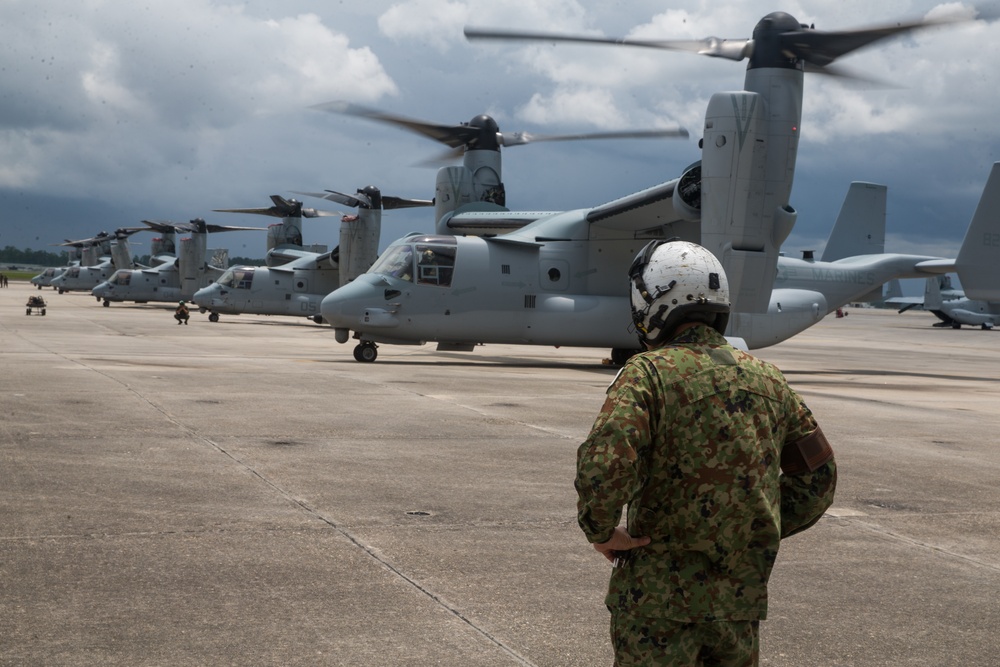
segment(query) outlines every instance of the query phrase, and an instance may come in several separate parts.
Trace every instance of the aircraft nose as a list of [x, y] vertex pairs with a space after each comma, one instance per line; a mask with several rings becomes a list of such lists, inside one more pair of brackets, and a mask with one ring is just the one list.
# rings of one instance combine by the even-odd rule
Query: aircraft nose
[[369, 283], [364, 275], [354, 281], [337, 289], [329, 294], [322, 300], [320, 309], [323, 319], [334, 327], [341, 327], [352, 328], [360, 322], [366, 308], [383, 304], [382, 291]]
[[217, 286], [213, 284], [197, 290], [192, 296], [192, 300], [198, 305], [203, 307], [207, 307], [211, 305], [212, 300], [216, 295], [218, 291]]

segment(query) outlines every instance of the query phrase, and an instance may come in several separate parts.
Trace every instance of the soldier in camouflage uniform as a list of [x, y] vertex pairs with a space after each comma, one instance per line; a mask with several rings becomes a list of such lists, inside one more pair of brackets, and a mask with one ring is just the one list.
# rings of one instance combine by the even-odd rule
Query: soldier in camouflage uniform
[[[637, 257], [631, 271], [633, 319], [648, 350], [629, 359], [609, 389], [607, 399], [587, 440], [579, 447], [576, 483], [580, 525], [591, 544], [614, 564], [606, 603], [612, 615], [611, 632], [617, 665], [717, 665], [730, 667], [758, 665], [758, 622], [767, 616], [767, 583], [781, 539], [812, 526], [832, 503], [837, 476], [833, 453], [814, 417], [777, 368], [729, 345], [723, 335], [729, 316], [728, 284], [722, 266], [706, 248], [686, 242], [653, 242]], [[627, 528], [619, 527], [622, 508], [627, 505]]]

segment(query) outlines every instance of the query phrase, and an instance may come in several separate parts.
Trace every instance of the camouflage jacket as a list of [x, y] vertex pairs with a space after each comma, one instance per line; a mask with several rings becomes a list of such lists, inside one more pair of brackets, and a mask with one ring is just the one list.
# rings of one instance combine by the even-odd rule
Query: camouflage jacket
[[614, 568], [606, 601], [608, 607], [644, 617], [662, 617], [687, 622], [764, 619], [767, 612], [767, 582], [782, 538], [813, 525], [832, 502], [837, 475], [833, 459], [812, 472], [793, 476], [780, 473], [780, 449], [818, 429], [814, 417], [776, 367], [730, 346], [713, 328], [698, 325], [683, 332], [666, 346], [631, 357], [609, 389], [607, 399], [587, 440], [579, 448], [576, 484], [580, 525], [591, 543], [607, 541], [620, 520], [622, 508], [628, 504], [627, 529], [632, 536], [650, 536], [652, 544], [628, 552], [623, 565]]

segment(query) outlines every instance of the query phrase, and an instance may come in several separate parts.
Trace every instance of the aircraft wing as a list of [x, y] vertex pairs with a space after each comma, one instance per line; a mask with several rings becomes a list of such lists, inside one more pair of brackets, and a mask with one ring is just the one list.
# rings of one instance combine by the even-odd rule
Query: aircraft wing
[[447, 233], [461, 235], [486, 236], [505, 234], [522, 228], [541, 218], [555, 215], [555, 212], [527, 212], [462, 210], [442, 220], [443, 225]]
[[316, 257], [318, 253], [303, 250], [295, 248], [283, 247], [278, 246], [268, 252], [267, 262], [270, 264], [278, 265], [295, 261], [303, 257]]
[[504, 243], [532, 247], [536, 247], [547, 242], [561, 240], [595, 240], [615, 238], [659, 238], [678, 237], [695, 242], [699, 242], [699, 223], [697, 217], [686, 217], [676, 210], [673, 201], [674, 193], [680, 179], [675, 179], [589, 209], [581, 209], [546, 215], [519, 229], [487, 239], [490, 243]]
[[682, 216], [676, 211], [673, 202], [674, 191], [680, 179], [674, 179], [593, 208], [586, 215], [586, 219], [591, 225], [619, 231], [631, 231], [635, 232], [683, 220]]

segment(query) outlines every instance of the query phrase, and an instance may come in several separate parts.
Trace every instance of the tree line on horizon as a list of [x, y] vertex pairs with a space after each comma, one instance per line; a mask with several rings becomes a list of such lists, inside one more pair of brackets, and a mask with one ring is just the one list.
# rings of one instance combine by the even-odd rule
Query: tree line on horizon
[[[15, 265], [26, 265], [46, 267], [61, 267], [69, 264], [69, 255], [68, 251], [54, 252], [42, 250], [34, 250], [30, 248], [19, 249], [9, 245], [0, 249], [0, 263]], [[266, 264], [264, 259], [240, 257], [230, 257], [230, 265], [253, 265], [260, 266]], [[150, 255], [134, 256], [133, 261], [139, 264], [148, 266], [151, 259]]]

